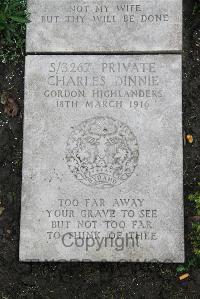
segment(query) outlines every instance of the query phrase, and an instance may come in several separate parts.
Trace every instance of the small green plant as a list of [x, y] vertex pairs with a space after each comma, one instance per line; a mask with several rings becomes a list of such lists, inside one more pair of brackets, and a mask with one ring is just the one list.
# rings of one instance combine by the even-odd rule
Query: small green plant
[[199, 263], [199, 261], [200, 259], [194, 255], [190, 257], [185, 264], [182, 264], [177, 267], [176, 270], [178, 274], [180, 273], [189, 271], [190, 269], [196, 267]]
[[200, 191], [196, 192], [196, 193], [189, 195], [188, 199], [189, 197], [189, 200], [195, 204], [195, 208], [197, 213], [197, 216], [200, 216]]
[[[192, 244], [192, 248], [193, 254], [188, 260], [185, 264], [182, 264], [178, 266], [176, 270], [178, 274], [179, 273], [188, 271], [192, 268], [200, 265], [200, 191], [199, 191], [189, 195], [188, 199], [194, 204], [195, 211], [195, 215], [196, 216], [192, 217], [192, 231], [190, 235], [190, 239]], [[198, 184], [199, 185], [200, 187], [200, 184]]]
[[193, 251], [195, 255], [199, 258], [200, 258], [200, 192], [195, 192], [197, 193], [192, 194], [189, 196], [189, 200], [194, 203], [196, 212], [196, 217], [193, 218], [197, 218], [197, 221], [192, 223], [192, 232], [191, 239], [193, 247]]
[[193, 14], [195, 14], [200, 12], [200, 4], [198, 3], [196, 3], [193, 10]]
[[3, 63], [9, 62], [13, 62], [17, 63], [20, 57], [24, 54], [25, 42], [25, 25], [28, 20], [26, 10], [26, 0], [1, 0], [0, 3], [0, 58]]
[[196, 256], [200, 258], [200, 223], [194, 223], [192, 224], [193, 232], [192, 236], [191, 238], [193, 247], [193, 251]]

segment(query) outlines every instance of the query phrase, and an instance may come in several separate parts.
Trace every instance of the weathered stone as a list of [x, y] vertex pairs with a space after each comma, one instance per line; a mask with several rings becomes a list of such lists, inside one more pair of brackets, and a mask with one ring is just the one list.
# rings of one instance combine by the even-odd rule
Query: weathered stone
[[25, 106], [22, 205], [20, 249], [20, 260], [46, 261], [74, 260], [141, 261], [184, 262], [182, 180], [182, 122], [181, 55], [125, 55], [117, 56], [92, 55], [42, 56], [26, 57]]
[[27, 52], [128, 52], [146, 52], [153, 51], [157, 52], [164, 51], [180, 51], [182, 47], [182, 0], [141, 0], [137, 2], [117, 0], [83, 1], [47, 0], [29, 0], [28, 5], [31, 16], [31, 22], [27, 27]]

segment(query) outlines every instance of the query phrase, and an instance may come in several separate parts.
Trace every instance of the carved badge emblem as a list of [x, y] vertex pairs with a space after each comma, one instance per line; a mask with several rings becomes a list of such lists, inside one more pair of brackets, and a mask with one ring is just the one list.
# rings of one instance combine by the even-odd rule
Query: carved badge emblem
[[136, 137], [130, 128], [124, 123], [109, 117], [96, 117], [83, 121], [73, 129], [67, 143], [66, 154], [66, 160], [69, 168], [77, 180], [89, 186], [102, 188], [113, 187], [122, 183], [128, 179], [133, 173], [137, 165], [139, 156], [139, 149]]

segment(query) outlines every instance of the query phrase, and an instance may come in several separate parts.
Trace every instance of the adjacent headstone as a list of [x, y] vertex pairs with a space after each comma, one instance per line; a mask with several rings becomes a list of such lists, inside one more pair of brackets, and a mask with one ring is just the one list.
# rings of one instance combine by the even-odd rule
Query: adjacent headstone
[[91, 0], [82, 1], [72, 0], [28, 0], [28, 7], [31, 14], [31, 21], [27, 27], [27, 52], [78, 52], [140, 52], [181, 51], [182, 45], [182, 0], [142, 0], [138, 1], [126, 0], [127, 1], [119, 0], [115, 1], [111, 0], [101, 0], [97, 1]]
[[123, 55], [119, 56], [109, 55], [62, 55], [26, 57], [24, 130], [23, 179], [20, 250], [20, 261], [68, 261], [72, 260], [111, 261], [135, 261], [184, 262], [183, 202], [182, 189], [182, 126], [181, 55]]

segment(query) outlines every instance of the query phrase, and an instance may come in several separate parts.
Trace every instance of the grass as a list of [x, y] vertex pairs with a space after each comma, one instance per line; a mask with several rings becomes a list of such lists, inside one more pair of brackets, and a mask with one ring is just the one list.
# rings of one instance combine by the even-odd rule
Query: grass
[[[193, 222], [192, 225], [192, 231], [191, 240], [193, 247], [193, 251], [195, 255], [199, 260], [200, 258], [200, 222]], [[195, 193], [190, 195], [189, 198], [190, 201], [195, 205], [196, 215], [200, 217], [200, 193], [199, 191]]]
[[[190, 239], [192, 246], [192, 255], [185, 264], [178, 266], [177, 271], [178, 272], [182, 272], [187, 271], [192, 268], [197, 267], [200, 265], [200, 222], [196, 221], [194, 216], [194, 220], [192, 222], [192, 231], [190, 235]], [[188, 198], [190, 202], [194, 204], [195, 212], [195, 217], [196, 216], [200, 217], [200, 191], [190, 194]]]
[[0, 3], [0, 58], [3, 63], [8, 63], [12, 62], [17, 63], [24, 54], [25, 48], [25, 36], [26, 24], [28, 21], [28, 16], [26, 10], [26, 0], [1, 0]]

